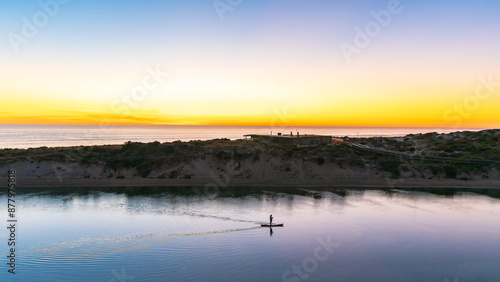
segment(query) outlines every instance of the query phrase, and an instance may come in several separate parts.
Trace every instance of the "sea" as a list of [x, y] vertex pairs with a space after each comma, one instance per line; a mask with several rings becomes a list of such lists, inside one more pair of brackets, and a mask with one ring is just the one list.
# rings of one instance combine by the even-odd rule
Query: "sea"
[[206, 140], [224, 138], [233, 140], [242, 138], [246, 134], [287, 134], [291, 133], [329, 135], [339, 137], [366, 137], [383, 136], [388, 137], [403, 136], [409, 134], [427, 133], [431, 132], [446, 133], [457, 131], [477, 131], [482, 129], [474, 128], [428, 128], [396, 127], [302, 127], [240, 126], [184, 126], [118, 125], [101, 126], [97, 125], [0, 125], [0, 148], [20, 148], [53, 147], [91, 145], [122, 144], [128, 141], [137, 142], [171, 142], [175, 141]]

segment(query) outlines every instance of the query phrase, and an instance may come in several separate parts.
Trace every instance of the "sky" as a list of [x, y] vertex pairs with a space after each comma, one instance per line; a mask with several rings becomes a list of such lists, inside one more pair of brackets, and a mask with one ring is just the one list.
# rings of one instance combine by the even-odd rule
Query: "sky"
[[421, 0], [382, 1], [322, 0], [185, 0], [171, 1], [49, 0], [33, 1], [0, 1], [0, 67], [0, 124], [101, 124], [238, 125], [355, 126], [461, 127], [500, 128], [500, 68], [499, 1]]

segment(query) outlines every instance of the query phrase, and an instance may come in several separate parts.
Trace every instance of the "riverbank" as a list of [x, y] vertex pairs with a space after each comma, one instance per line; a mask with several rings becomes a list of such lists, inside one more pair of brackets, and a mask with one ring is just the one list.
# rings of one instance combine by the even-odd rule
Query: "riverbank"
[[396, 180], [378, 179], [339, 179], [333, 182], [317, 180], [313, 181], [270, 180], [242, 180], [240, 179], [223, 182], [212, 179], [179, 180], [149, 179], [138, 178], [134, 179], [66, 179], [62, 180], [52, 179], [35, 179], [18, 181], [18, 187], [56, 187], [60, 186], [69, 187], [87, 187], [94, 186], [127, 187], [159, 186], [194, 187], [206, 187], [208, 191], [213, 191], [216, 189], [223, 189], [227, 187], [260, 187], [273, 188], [278, 190], [283, 187], [331, 188], [460, 188], [483, 189], [500, 189], [500, 182], [495, 180], [474, 180], [470, 181], [452, 180], [401, 179]]

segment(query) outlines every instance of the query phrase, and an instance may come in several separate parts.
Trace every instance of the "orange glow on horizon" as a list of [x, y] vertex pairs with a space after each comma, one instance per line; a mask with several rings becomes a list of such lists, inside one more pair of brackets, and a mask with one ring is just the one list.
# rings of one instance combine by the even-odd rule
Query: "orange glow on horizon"
[[[107, 99], [97, 96], [49, 95], [33, 89], [27, 89], [3, 99], [5, 107], [0, 111], [0, 124], [38, 124], [95, 125], [104, 124], [127, 125], [199, 125], [222, 126], [317, 126], [360, 127], [429, 127], [452, 128], [500, 128], [500, 119], [497, 113], [497, 106], [500, 102], [500, 95], [492, 95], [472, 108], [464, 104], [472, 95], [476, 81], [472, 79], [466, 83], [469, 87], [462, 86], [461, 90], [455, 85], [451, 88], [426, 85], [415, 87], [420, 83], [392, 85], [389, 81], [372, 83], [368, 79], [366, 85], [358, 85], [350, 82], [337, 89], [317, 86], [314, 80], [299, 83], [291, 82], [292, 86], [282, 86], [282, 88], [251, 88], [260, 95], [251, 95], [247, 92], [232, 96], [229, 92], [245, 88], [246, 84], [235, 86], [221, 94], [216, 94], [217, 85], [204, 85], [214, 93], [202, 96], [203, 87], [189, 89], [189, 93], [177, 94], [184, 91], [185, 81], [178, 85], [172, 80], [170, 87], [151, 93], [147, 100], [129, 106], [116, 94]], [[267, 91], [279, 93], [279, 95], [265, 95]], [[301, 93], [312, 93], [305, 96]], [[315, 85], [312, 89], [308, 85]]]
[[52, 125], [104, 125], [108, 124], [121, 125], [187, 125], [194, 126], [198, 125], [203, 126], [268, 126], [273, 127], [294, 126], [315, 127], [313, 126], [326, 127], [416, 127], [428, 128], [435, 127], [450, 128], [454, 127], [458, 129], [463, 128], [496, 128], [500, 127], [498, 123], [494, 122], [473, 122], [463, 123], [460, 127], [452, 126], [448, 123], [430, 122], [426, 123], [412, 122], [405, 121], [404, 119], [398, 120], [374, 118], [369, 122], [352, 120], [334, 121], [335, 119], [320, 121], [309, 119], [291, 119], [287, 122], [280, 121], [275, 117], [229, 117], [207, 116], [198, 117], [194, 116], [188, 116], [178, 117], [171, 119], [159, 116], [142, 117], [138, 116], [123, 117], [105, 114], [97, 115], [77, 116], [67, 116], [61, 115], [57, 116], [47, 115], [16, 116], [8, 117], [0, 115], [1, 124], [29, 124]]

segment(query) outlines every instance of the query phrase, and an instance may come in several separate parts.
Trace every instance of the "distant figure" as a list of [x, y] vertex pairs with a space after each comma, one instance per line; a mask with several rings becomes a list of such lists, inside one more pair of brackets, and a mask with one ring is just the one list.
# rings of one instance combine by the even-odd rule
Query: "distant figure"
[[273, 217], [271, 213], [270, 218], [270, 225], [272, 225], [272, 223]]

